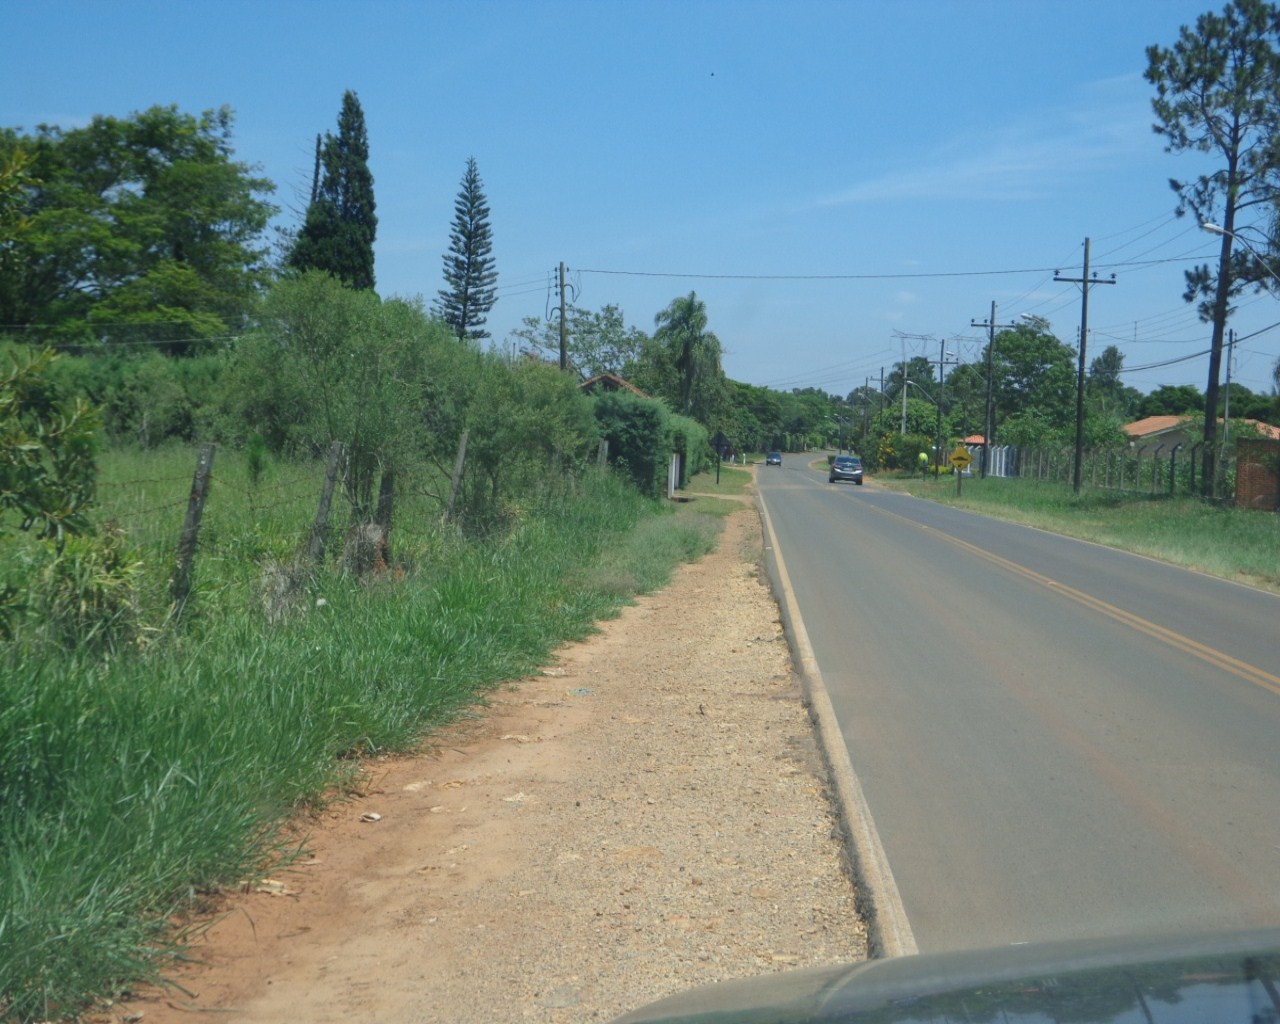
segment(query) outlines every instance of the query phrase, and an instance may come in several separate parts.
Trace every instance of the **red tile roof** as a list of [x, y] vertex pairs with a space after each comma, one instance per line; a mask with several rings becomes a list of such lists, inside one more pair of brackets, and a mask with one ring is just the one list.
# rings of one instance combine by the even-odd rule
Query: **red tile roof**
[[[1203, 421], [1193, 415], [1158, 415], [1148, 417], [1125, 425], [1121, 428], [1126, 435], [1135, 440], [1152, 437], [1181, 428], [1198, 428]], [[1257, 428], [1265, 437], [1280, 439], [1280, 428], [1254, 420], [1245, 420], [1246, 423]]]

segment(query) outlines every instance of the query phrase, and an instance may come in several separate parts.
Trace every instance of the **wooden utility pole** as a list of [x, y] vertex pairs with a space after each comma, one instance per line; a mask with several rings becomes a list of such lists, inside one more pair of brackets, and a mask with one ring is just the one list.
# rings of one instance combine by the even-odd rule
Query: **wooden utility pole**
[[997, 329], [1013, 329], [1017, 326], [1013, 324], [997, 324], [996, 319], [997, 303], [993, 300], [991, 304], [991, 311], [989, 320], [985, 324], [971, 319], [971, 326], [986, 328], [989, 333], [989, 340], [986, 364], [986, 382], [984, 442], [980, 463], [980, 477], [985, 478], [993, 442], [994, 428], [994, 367], [995, 333]]
[[1111, 275], [1110, 279], [1099, 279], [1096, 272], [1090, 278], [1090, 240], [1087, 236], [1084, 241], [1083, 272], [1081, 278], [1067, 278], [1055, 272], [1054, 281], [1080, 284], [1082, 293], [1082, 308], [1079, 344], [1077, 391], [1076, 402], [1076, 427], [1073, 472], [1073, 492], [1078, 493], [1081, 486], [1084, 427], [1084, 405], [1087, 327], [1088, 321], [1088, 299], [1090, 287], [1097, 284], [1116, 284], [1115, 275]]
[[560, 301], [559, 314], [559, 367], [562, 372], [567, 370], [568, 366], [567, 353], [567, 304], [565, 282], [565, 264], [562, 260], [559, 264], [559, 295]]

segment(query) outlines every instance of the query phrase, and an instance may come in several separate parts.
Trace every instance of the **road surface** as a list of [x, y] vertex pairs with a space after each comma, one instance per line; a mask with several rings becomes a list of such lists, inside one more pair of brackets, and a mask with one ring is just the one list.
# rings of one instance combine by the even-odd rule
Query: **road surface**
[[757, 474], [762, 505], [916, 944], [922, 953], [1079, 937], [1280, 925], [1280, 597], [1121, 553], [951, 509], [873, 486], [834, 485], [794, 456]]

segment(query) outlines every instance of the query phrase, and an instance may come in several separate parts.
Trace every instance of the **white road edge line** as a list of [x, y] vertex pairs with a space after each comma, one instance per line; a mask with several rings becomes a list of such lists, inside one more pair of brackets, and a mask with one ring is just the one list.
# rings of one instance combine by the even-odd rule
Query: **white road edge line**
[[868, 925], [869, 954], [875, 959], [914, 955], [919, 953], [893, 874], [853, 766], [828, 693], [801, 618], [764, 498], [757, 489], [757, 507], [766, 532], [767, 547], [776, 570], [778, 586], [776, 596], [791, 634], [793, 650], [818, 738], [835, 790], [836, 801], [851, 858], [854, 878], [859, 888], [858, 901]]

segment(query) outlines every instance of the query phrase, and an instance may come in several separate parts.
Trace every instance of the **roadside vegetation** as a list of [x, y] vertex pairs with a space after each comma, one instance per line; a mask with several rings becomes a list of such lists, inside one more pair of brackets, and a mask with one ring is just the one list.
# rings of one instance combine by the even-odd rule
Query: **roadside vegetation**
[[[525, 501], [503, 536], [474, 540], [442, 526], [430, 504], [407, 505], [398, 519], [399, 548], [388, 571], [357, 579], [337, 565], [312, 570], [289, 560], [298, 538], [298, 504], [279, 495], [317, 478], [317, 467], [271, 461], [251, 488], [248, 457], [228, 454], [209, 506], [220, 508], [207, 530], [193, 603], [181, 625], [165, 619], [164, 606], [175, 522], [157, 488], [183, 489], [190, 452], [112, 452], [103, 462], [104, 513], [127, 525], [52, 552], [30, 537], [5, 549], [7, 559], [39, 563], [31, 591], [41, 614], [15, 622], [14, 639], [0, 647], [0, 945], [0, 1019], [54, 1019], [143, 978], [158, 979], [221, 889], [255, 878], [298, 851], [308, 810], [340, 797], [362, 756], [411, 749], [426, 732], [475, 706], [495, 684], [535, 670], [559, 644], [584, 637], [639, 593], [662, 586], [675, 566], [709, 551], [721, 523], [692, 503], [673, 509], [644, 496], [613, 472], [587, 470], [570, 491]], [[101, 551], [106, 536], [120, 556], [108, 563]], [[164, 510], [130, 516], [137, 503]], [[301, 816], [301, 830], [281, 829]]]
[[1280, 591], [1280, 515], [1244, 509], [1191, 497], [1154, 496], [1087, 488], [1075, 495], [1069, 483], [988, 477], [964, 478], [959, 497], [954, 476], [947, 474], [924, 481], [919, 476], [886, 472], [874, 477], [882, 485], [948, 505], [1147, 556], [1210, 574]]
[[[1036, 316], [991, 329], [985, 349], [967, 366], [915, 355], [842, 396], [811, 387], [782, 392], [728, 379], [706, 305], [691, 291], [652, 315], [652, 334], [628, 324], [621, 309], [562, 307], [563, 323], [531, 318], [502, 342], [483, 348], [497, 284], [487, 201], [475, 159], [467, 160], [436, 303], [377, 294], [373, 247], [378, 226], [366, 122], [357, 95], [345, 93], [335, 133], [317, 134], [311, 195], [301, 224], [271, 234], [275, 185], [234, 156], [232, 110], [193, 115], [165, 105], [72, 128], [0, 129], [0, 1021], [72, 1017], [93, 1000], [162, 974], [216, 895], [297, 852], [290, 820], [342, 794], [362, 756], [409, 748], [505, 680], [522, 675], [711, 546], [721, 516], [737, 507], [751, 475], [712, 457], [763, 451], [852, 450], [887, 485], [1224, 575], [1280, 587], [1280, 518], [1196, 501], [1070, 491], [1054, 484], [999, 480], [921, 482], [904, 473], [981, 430], [994, 445], [1065, 448], [1075, 442], [1076, 350]], [[1179, 188], [1180, 206], [1206, 220], [1225, 201], [1219, 265], [1188, 272], [1188, 297], [1215, 326], [1207, 390], [1164, 386], [1145, 396], [1122, 384], [1123, 355], [1112, 345], [1094, 357], [1084, 387], [1086, 448], [1122, 452], [1130, 420], [1159, 414], [1201, 420], [1208, 441], [1230, 406], [1232, 438], [1254, 429], [1238, 419], [1280, 421], [1280, 380], [1268, 396], [1216, 381], [1229, 299], [1280, 280], [1231, 248], [1235, 214], [1257, 206], [1262, 225], [1272, 223], [1280, 164], [1277, 73], [1217, 84], [1218, 67], [1280, 69], [1272, 44], [1273, 6], [1254, 3], [1227, 43], [1203, 21], [1214, 60], [1183, 68], [1199, 49], [1189, 28], [1175, 50], [1148, 53], [1161, 130], [1174, 148], [1208, 148], [1199, 133], [1220, 115], [1198, 101], [1244, 102], [1263, 119], [1249, 128], [1248, 203], [1235, 201], [1241, 183], [1216, 176]], [[1216, 498], [1232, 476], [1206, 456], [1198, 487]], [[686, 501], [664, 501], [673, 456]]]

